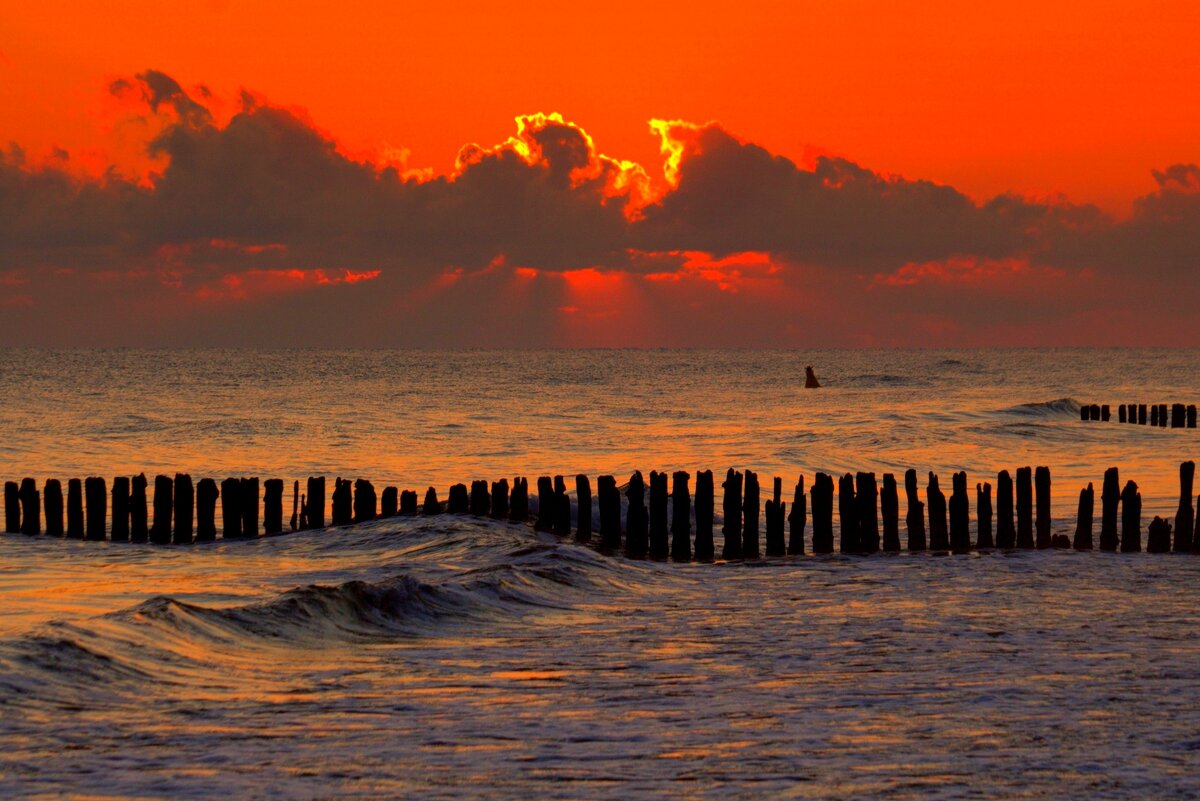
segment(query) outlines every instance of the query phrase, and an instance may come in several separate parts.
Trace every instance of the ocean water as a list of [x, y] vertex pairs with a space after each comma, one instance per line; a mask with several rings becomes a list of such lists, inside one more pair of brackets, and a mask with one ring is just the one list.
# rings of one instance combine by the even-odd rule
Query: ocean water
[[[704, 565], [626, 560], [520, 525], [463, 517], [395, 518], [268, 539], [170, 547], [0, 536], [0, 797], [43, 798], [962, 798], [1200, 798], [1199, 556], [1045, 552], [796, 557]], [[344, 475], [412, 489], [501, 476], [741, 467], [784, 477], [786, 498], [798, 473], [886, 470], [968, 471], [972, 483], [1029, 463], [1053, 470], [1055, 531], [1073, 532], [1077, 490], [1113, 464], [1142, 487], [1145, 517], [1175, 514], [1178, 462], [1197, 456], [1198, 431], [1079, 422], [1078, 402], [1196, 402], [1198, 351], [1047, 350], [1043, 351], [608, 351], [476, 352], [0, 351], [0, 465], [6, 479], [187, 471], [195, 477]], [[826, 387], [803, 391], [804, 365], [813, 364]]]

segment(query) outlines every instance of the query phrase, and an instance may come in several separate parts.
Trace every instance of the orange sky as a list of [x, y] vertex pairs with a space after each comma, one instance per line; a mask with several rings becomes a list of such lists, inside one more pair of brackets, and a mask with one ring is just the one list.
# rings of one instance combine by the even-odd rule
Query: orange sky
[[110, 80], [151, 68], [164, 70], [189, 88], [205, 84], [231, 109], [242, 86], [280, 104], [299, 106], [351, 153], [406, 147], [412, 166], [447, 171], [463, 143], [503, 141], [519, 112], [556, 111], [586, 127], [604, 153], [657, 165], [658, 140], [646, 127], [651, 117], [721, 121], [727, 129], [797, 161], [821, 151], [845, 156], [873, 169], [952, 184], [979, 199], [1009, 189], [1038, 196], [1057, 192], [1120, 213], [1154, 185], [1149, 170], [1200, 158], [1200, 63], [1193, 40], [1200, 27], [1200, 4], [1193, 2], [942, 3], [836, 2], [543, 3], [404, 2], [364, 11], [345, 4], [332, 16], [329, 3], [123, 0], [116, 14], [110, 2], [42, 0], [9, 4], [0, 18], [0, 142], [16, 142], [37, 157], [56, 144], [71, 152], [73, 162], [129, 164], [142, 141], [104, 91]]

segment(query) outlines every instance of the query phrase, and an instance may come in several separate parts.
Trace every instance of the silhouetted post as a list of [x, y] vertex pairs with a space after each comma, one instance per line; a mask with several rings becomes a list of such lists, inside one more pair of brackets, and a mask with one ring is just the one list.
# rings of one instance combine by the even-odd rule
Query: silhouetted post
[[1102, 421], [1107, 422], [1111, 420], [1110, 406], [1107, 404], [1103, 404], [1100, 408], [1101, 414], [1100, 418]]
[[[398, 500], [398, 488], [394, 486], [386, 486], [381, 493], [381, 517], [388, 518], [396, 516], [399, 507]], [[485, 494], [486, 492], [486, 481], [485, 484]], [[473, 506], [475, 501], [473, 497]], [[486, 506], [484, 513], [486, 515]]]
[[715, 486], [711, 469], [697, 472], [695, 503], [696, 534], [695, 539], [695, 556], [698, 561], [711, 562], [715, 556], [715, 550], [713, 534], [713, 525], [715, 505]]
[[1141, 425], [1147, 425], [1147, 408], [1146, 404], [1138, 404], [1138, 423]]
[[993, 536], [993, 514], [991, 484], [985, 482], [976, 484], [977, 496], [977, 542], [976, 547], [980, 549], [989, 549], [995, 547]]
[[1101, 418], [1101, 410], [1100, 406], [1096, 404], [1092, 404], [1089, 411], [1091, 420], [1094, 421], [1099, 421]]
[[1100, 536], [1100, 551], [1117, 551], [1119, 544], [1117, 523], [1118, 515], [1118, 506], [1121, 499], [1118, 467], [1111, 467], [1105, 471], [1102, 489], [1102, 526]]
[[1011, 549], [1016, 547], [1016, 534], [1014, 524], [1014, 485], [1010, 474], [1007, 470], [1003, 470], [998, 473], [997, 486], [997, 526], [996, 547], [1003, 549]]
[[879, 519], [878, 514], [878, 491], [875, 473], [857, 472], [856, 477], [856, 492], [857, 512], [859, 520], [859, 549], [865, 553], [874, 553], [879, 551], [880, 547]]
[[191, 544], [193, 540], [193, 528], [194, 490], [191, 477], [187, 474], [177, 473], [174, 480], [174, 532], [173, 543], [178, 544]]
[[1165, 553], [1171, 550], [1171, 524], [1156, 515], [1149, 525], [1146, 549], [1148, 553]]
[[1141, 542], [1140, 516], [1141, 512], [1141, 498], [1136, 482], [1129, 480], [1121, 494], [1122, 514], [1121, 552], [1138, 552], [1142, 551]]
[[929, 480], [926, 493], [929, 519], [929, 548], [934, 551], [947, 551], [950, 546], [947, 516], [947, 504], [945, 496], [939, 485], [938, 476], [930, 470], [928, 474]]
[[39, 536], [41, 532], [41, 498], [35, 480], [31, 478], [23, 478], [18, 492], [22, 515], [20, 531], [27, 536]]
[[1030, 549], [1035, 547], [1035, 542], [1033, 534], [1033, 506], [1032, 469], [1028, 466], [1017, 469], [1016, 486], [1017, 532], [1017, 548]]
[[1167, 427], [1167, 404], [1159, 404], [1158, 409], [1158, 421], [1159, 427]]
[[[370, 481], [362, 479], [356, 479], [354, 486], [354, 522], [358, 523], [370, 521], [376, 519], [378, 515], [377, 503], [378, 499], [376, 490]], [[465, 486], [461, 493], [465, 495]], [[465, 512], [465, 502], [463, 506]]]
[[882, 548], [884, 552], [899, 552], [900, 546], [898, 524], [899, 520], [898, 509], [898, 489], [896, 480], [892, 473], [884, 473], [882, 480], [882, 491], [880, 495], [880, 505], [882, 516], [883, 535]]
[[1174, 403], [1171, 408], [1171, 428], [1181, 428], [1185, 426], [1186, 418], [1186, 414], [1185, 405], [1178, 403]]
[[812, 549], [814, 553], [833, 553], [834, 546], [832, 518], [833, 512], [833, 495], [834, 489], [833, 480], [830, 475], [819, 472], [815, 475], [813, 485], [810, 491], [813, 522]]
[[106, 536], [107, 508], [107, 492], [105, 480], [101, 477], [88, 477], [84, 483], [84, 493], [87, 511], [86, 530], [88, 540], [103, 541]]
[[1174, 551], [1179, 552], [1191, 552], [1193, 545], [1193, 531], [1195, 523], [1195, 515], [1192, 503], [1195, 471], [1195, 462], [1189, 460], [1180, 464], [1179, 472], [1180, 478], [1180, 496], [1175, 521], [1175, 532]]
[[723, 558], [729, 560], [741, 558], [742, 552], [742, 533], [741, 529], [742, 515], [742, 491], [743, 477], [741, 473], [729, 468], [723, 485], [723, 526], [722, 531], [724, 539], [723, 552]]
[[672, 512], [671, 529], [672, 533], [671, 558], [675, 561], [685, 562], [691, 559], [690, 535], [691, 531], [691, 503], [689, 485], [690, 474], [685, 471], [676, 471], [672, 477]]
[[1150, 426], [1158, 426], [1158, 405], [1151, 405], [1150, 410]]
[[307, 478], [306, 506], [308, 527], [314, 529], [321, 529], [326, 527], [325, 476]]
[[1080, 408], [1081, 421], [1085, 421], [1085, 422], [1090, 420], [1090, 406], [1086, 404], [1082, 404]]
[[422, 512], [425, 515], [440, 515], [442, 511], [441, 505], [438, 499], [436, 489], [432, 486], [428, 486], [423, 503]]
[[507, 478], [503, 478], [491, 484], [491, 518], [503, 520], [508, 519], [509, 509], [509, 487]]
[[666, 474], [652, 471], [650, 475], [649, 488], [649, 533], [650, 541], [649, 552], [652, 559], [666, 559], [670, 551], [668, 521], [668, 491]]
[[791, 555], [803, 555], [805, 551], [805, 529], [807, 525], [807, 500], [804, 477], [802, 474], [796, 482], [791, 510], [788, 515], [789, 535], [787, 552]]
[[759, 558], [760, 554], [759, 532], [760, 512], [760, 491], [757, 473], [746, 469], [744, 480], [743, 510], [742, 553], [743, 558]]
[[952, 474], [952, 492], [949, 502], [950, 532], [950, 546], [952, 551], [961, 553], [970, 551], [969, 514], [969, 501], [967, 493], [967, 476], [964, 470]]
[[306, 493], [301, 493], [299, 501], [299, 530], [303, 531], [311, 528], [308, 521], [307, 498]]
[[[240, 479], [231, 477], [224, 480], [221, 485], [220, 494], [222, 513], [222, 535], [225, 540], [240, 539], [242, 535], [241, 486]], [[309, 500], [311, 504], [311, 495]]]
[[[470, 513], [475, 516], [484, 517], [489, 514], [490, 506], [490, 497], [487, 480], [473, 480], [471, 484], [470, 497]], [[384, 497], [385, 516], [386, 516], [387, 496], [387, 491], [385, 488]]]
[[61, 483], [58, 479], [48, 479], [45, 484], [43, 494], [43, 502], [46, 519], [46, 535], [56, 537], [61, 537], [65, 534], [64, 519], [64, 500]]
[[1077, 550], [1093, 550], [1093, 542], [1094, 490], [1090, 482], [1087, 487], [1080, 491], [1076, 530], [1073, 543], [1073, 547]]
[[[281, 534], [283, 530], [283, 497], [284, 485], [282, 479], [266, 479], [263, 484], [263, 526], [264, 534], [268, 536]], [[372, 498], [372, 507], [374, 506]]]
[[631, 477], [626, 492], [628, 503], [626, 531], [626, 554], [632, 558], [643, 558], [647, 555], [648, 545], [648, 515], [645, 503], [645, 484], [644, 479], [640, 471], [635, 471]]
[[[332, 504], [331, 521], [333, 526], [340, 526], [349, 525], [353, 520], [352, 487], [350, 480], [336, 476], [334, 484], [334, 489], [332, 495]], [[249, 533], [244, 536], [251, 536]]]
[[414, 515], [418, 514], [418, 493], [414, 490], [402, 490], [400, 494], [400, 514], [405, 515]]
[[1042, 549], [1051, 547], [1051, 475], [1048, 467], [1038, 466], [1035, 472], [1036, 502], [1036, 547]]
[[515, 477], [510, 498], [510, 520], [516, 522], [525, 522], [529, 520], [528, 487], [527, 477]]
[[130, 504], [130, 478], [123, 476], [113, 478], [112, 493], [112, 505], [111, 540], [115, 542], [119, 541], [124, 542], [129, 540]]
[[854, 476], [846, 472], [839, 480], [838, 494], [840, 525], [840, 553], [845, 554], [858, 553], [860, 549], [860, 530], [857, 503], [854, 493]]
[[1192, 429], [1197, 428], [1197, 406], [1193, 404], [1186, 407], [1186, 427]]
[[614, 475], [600, 475], [598, 479], [597, 487], [600, 524], [600, 530], [601, 548], [609, 552], [616, 552], [621, 547], [621, 534], [620, 515], [621, 507], [619, 493]]
[[571, 526], [571, 508], [570, 499], [567, 491], [564, 476], [556, 475], [554, 481], [554, 510], [555, 514], [554, 523], [554, 532], [563, 537], [570, 536]]
[[173, 482], [170, 477], [163, 475], [156, 475], [154, 487], [153, 508], [153, 517], [149, 537], [151, 543], [162, 545], [169, 544], [171, 540], [171, 527], [173, 508]]
[[216, 504], [219, 494], [216, 482], [211, 478], [204, 478], [197, 483], [196, 492], [196, 517], [197, 521], [196, 534], [196, 541], [212, 541], [216, 539], [216, 531], [215, 518]]
[[1119, 423], [1127, 423], [1127, 406], [1124, 404], [1120, 404], [1118, 410], [1119, 418]]
[[585, 474], [577, 474], [575, 478], [577, 510], [576, 537], [577, 542], [585, 543], [590, 541], [593, 526], [592, 507], [592, 495], [589, 477]]
[[[469, 497], [466, 485], [461, 483], [456, 483], [449, 488], [446, 511], [451, 514], [464, 515], [469, 512]], [[554, 507], [552, 504], [552, 511]]]
[[21, 528], [20, 519], [20, 500], [18, 484], [14, 481], [5, 481], [5, 533], [19, 533]]
[[924, 509], [924, 504], [919, 498], [917, 475], [915, 469], [908, 469], [905, 474], [905, 485], [907, 505], [906, 520], [908, 551], [923, 551], [927, 549], [927, 544]]
[[782, 492], [782, 479], [774, 476], [772, 484], [772, 497], [768, 499], [764, 505], [765, 509], [765, 555], [770, 556], [782, 556], [786, 554], [786, 544], [784, 532]]
[[[290, 529], [293, 533], [298, 530], [300, 526], [299, 516], [300, 508], [300, 498], [299, 481], [294, 479], [293, 488], [293, 508], [290, 520]], [[394, 499], [394, 492], [395, 488], [393, 488], [393, 501]]]
[[144, 543], [148, 541], [148, 515], [147, 492], [148, 483], [144, 472], [132, 478], [130, 500], [130, 540], [135, 543]]
[[[259, 534], [259, 511], [260, 507], [259, 494], [259, 479], [255, 477], [241, 479], [242, 534], [243, 538], [257, 538]], [[347, 495], [349, 492], [349, 482], [345, 481]]]
[[[79, 478], [68, 480], [67, 507], [67, 537], [73, 539], [84, 539], [85, 535], [84, 524], [83, 490], [83, 483]], [[19, 532], [19, 523], [17, 528]]]
[[549, 531], [553, 530], [554, 514], [554, 505], [553, 484], [550, 476], [539, 476], [536, 481], [536, 485], [538, 504], [538, 516], [535, 522], [535, 529], [543, 531]]

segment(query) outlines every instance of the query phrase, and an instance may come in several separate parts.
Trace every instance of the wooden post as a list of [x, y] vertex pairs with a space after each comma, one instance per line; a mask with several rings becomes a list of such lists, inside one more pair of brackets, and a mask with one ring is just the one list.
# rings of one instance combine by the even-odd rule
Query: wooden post
[[590, 541], [593, 526], [592, 495], [589, 477], [585, 474], [577, 474], [575, 478], [577, 509], [576, 540], [581, 543], [586, 543]]
[[1043, 549], [1051, 547], [1051, 477], [1049, 468], [1045, 466], [1037, 466], [1035, 473], [1036, 501], [1036, 548]]
[[697, 472], [696, 483], [695, 508], [696, 531], [695, 538], [695, 557], [698, 561], [709, 562], [715, 558], [715, 550], [713, 534], [713, 525], [715, 505], [715, 488], [713, 475], [710, 469]]
[[516, 522], [526, 522], [529, 518], [528, 493], [528, 482], [526, 477], [515, 477], [509, 504], [510, 511], [509, 516], [510, 520]]
[[440, 515], [442, 512], [442, 508], [438, 498], [436, 490], [433, 486], [428, 486], [423, 503], [422, 512], [425, 515]]
[[299, 514], [300, 512], [300, 493], [298, 480], [294, 480], [293, 487], [293, 508], [290, 520], [290, 529], [293, 533], [298, 530], [300, 526]]
[[1087, 404], [1082, 404], [1080, 408], [1081, 421], [1085, 421], [1085, 422], [1090, 420], [1090, 406]]
[[[485, 517], [489, 514], [490, 506], [490, 497], [487, 480], [473, 480], [471, 484], [469, 504], [470, 502], [470, 513], [475, 516], [481, 517]], [[387, 490], [385, 489], [384, 496], [385, 516], [389, 516], [386, 514], [387, 498]]]
[[874, 553], [880, 550], [880, 539], [878, 509], [878, 490], [875, 473], [857, 472], [856, 477], [856, 493], [857, 511], [859, 522], [859, 549], [865, 553]]
[[174, 479], [174, 496], [173, 500], [174, 520], [174, 533], [173, 540], [174, 544], [191, 544], [193, 540], [194, 504], [194, 490], [191, 477], [187, 474], [177, 473]]
[[1146, 404], [1138, 404], [1138, 423], [1141, 425], [1147, 425], [1147, 408]]
[[326, 485], [324, 476], [307, 478], [305, 510], [307, 514], [307, 524], [310, 529], [322, 529], [326, 527], [325, 510], [326, 512], [325, 495]]
[[807, 499], [805, 488], [804, 476], [800, 475], [795, 486], [794, 495], [791, 510], [788, 515], [789, 535], [787, 552], [791, 555], [803, 555], [805, 551], [805, 531], [807, 524]]
[[148, 520], [147, 489], [148, 483], [144, 472], [132, 478], [130, 501], [130, 540], [135, 543], [144, 543], [148, 541]]
[[64, 519], [64, 500], [61, 483], [58, 479], [48, 479], [44, 485], [43, 498], [46, 520], [46, 535], [56, 537], [61, 537], [65, 534]]
[[113, 478], [112, 493], [112, 505], [111, 540], [124, 542], [129, 540], [130, 534], [130, 477], [119, 476]]
[[772, 485], [772, 496], [764, 503], [765, 531], [765, 556], [782, 556], [786, 554], [786, 542], [784, 530], [784, 519], [783, 515], [785, 504], [782, 500], [782, 478], [773, 476]]
[[156, 475], [154, 487], [152, 524], [149, 534], [149, 541], [154, 544], [164, 545], [171, 543], [171, 527], [173, 508], [173, 482], [170, 477], [163, 475]]
[[900, 544], [898, 523], [899, 519], [898, 506], [898, 489], [894, 474], [885, 472], [882, 479], [882, 491], [880, 497], [880, 505], [882, 516], [883, 535], [882, 548], [885, 552], [900, 552]]
[[919, 498], [916, 469], [908, 469], [905, 474], [905, 485], [907, 505], [906, 520], [908, 551], [923, 551], [927, 549], [927, 544], [924, 509], [924, 504]]
[[[352, 524], [353, 519], [352, 485], [350, 480], [336, 476], [332, 496], [331, 522], [334, 527]], [[243, 533], [247, 536], [253, 535]]]
[[214, 541], [216, 537], [215, 512], [219, 492], [215, 480], [211, 478], [204, 478], [199, 481], [196, 488], [196, 517], [197, 521], [196, 534], [196, 541]]
[[1016, 547], [1016, 534], [1014, 524], [1014, 485], [1010, 474], [1007, 470], [1003, 470], [998, 473], [997, 484], [997, 522], [996, 547], [1003, 549], [1011, 549]]
[[1110, 406], [1107, 404], [1103, 404], [1101, 407], [1101, 421], [1107, 422], [1111, 420]]
[[626, 531], [626, 554], [632, 558], [643, 558], [647, 555], [648, 547], [648, 514], [645, 504], [645, 484], [641, 471], [635, 471], [630, 480], [626, 492], [628, 503]]
[[744, 474], [743, 504], [742, 557], [748, 559], [760, 557], [759, 525], [760, 521], [760, 490], [757, 473], [747, 469]]
[[22, 480], [18, 493], [22, 516], [20, 531], [27, 536], [39, 536], [42, 530], [41, 521], [41, 499], [35, 479], [26, 477]]
[[67, 509], [67, 537], [74, 539], [84, 539], [85, 535], [84, 524], [83, 492], [83, 483], [79, 478], [68, 480]]
[[507, 520], [509, 512], [509, 487], [507, 478], [503, 478], [491, 484], [491, 517], [495, 519]]
[[535, 522], [535, 529], [542, 531], [552, 531], [555, 517], [554, 504], [553, 484], [550, 476], [539, 476], [536, 481], [538, 505], [538, 516]]
[[[256, 477], [242, 478], [241, 486], [242, 534], [243, 538], [257, 538], [259, 534], [259, 510], [260, 506], [259, 493], [259, 479]], [[349, 481], [346, 480], [346, 492], [349, 493]]]
[[567, 491], [564, 476], [556, 475], [554, 481], [554, 530], [557, 535], [564, 537], [570, 536], [571, 526], [571, 508], [570, 499]]
[[1147, 553], [1165, 553], [1171, 550], [1171, 524], [1156, 515], [1151, 522], [1148, 529], [1147, 546]]
[[1033, 534], [1033, 504], [1032, 469], [1028, 466], [1017, 469], [1016, 486], [1017, 534], [1017, 548], [1030, 549], [1035, 547], [1035, 542]]
[[456, 483], [449, 488], [446, 511], [451, 514], [462, 515], [468, 514], [470, 505], [468, 490], [465, 484], [461, 483]]
[[1185, 427], [1186, 419], [1186, 407], [1180, 403], [1174, 403], [1171, 408], [1171, 428], [1181, 428]]
[[846, 473], [839, 479], [838, 492], [840, 527], [840, 553], [845, 554], [860, 553], [860, 528], [857, 503], [854, 492], [855, 487], [853, 474]]
[[1159, 404], [1158, 409], [1158, 421], [1159, 427], [1167, 427], [1167, 404]]
[[20, 500], [18, 484], [14, 481], [5, 481], [5, 533], [19, 533], [21, 528], [20, 510]]
[[613, 553], [619, 550], [621, 545], [621, 533], [620, 514], [621, 508], [619, 492], [616, 485], [615, 477], [611, 475], [600, 475], [598, 479], [598, 504], [599, 508], [601, 548], [608, 552]]
[[1080, 491], [1076, 530], [1073, 543], [1073, 547], [1077, 550], [1093, 550], [1093, 542], [1094, 489], [1090, 482], [1087, 487]]
[[1158, 405], [1151, 405], [1150, 410], [1150, 426], [1158, 426]]
[[723, 558], [727, 560], [738, 559], [742, 557], [742, 493], [743, 477], [741, 473], [729, 467], [723, 486], [723, 524], [722, 531], [724, 539], [723, 550]]
[[[353, 522], [359, 523], [372, 521], [378, 517], [378, 495], [371, 481], [363, 479], [356, 479], [354, 483], [354, 496], [353, 505], [354, 515]], [[465, 497], [465, 487], [458, 485], [462, 489], [462, 493]]]
[[1124, 404], [1120, 404], [1118, 410], [1118, 415], [1119, 423], [1127, 423], [1127, 406]]
[[1095, 403], [1090, 406], [1090, 417], [1092, 421], [1099, 421], [1101, 418], [1101, 407]]
[[84, 483], [84, 493], [87, 511], [86, 530], [87, 540], [102, 541], [106, 538], [107, 508], [107, 493], [105, 480], [101, 477], [88, 477]]
[[957, 471], [952, 476], [952, 492], [949, 502], [950, 532], [949, 538], [951, 551], [961, 553], [970, 552], [969, 513], [969, 501], [967, 493], [967, 476], [965, 471]]
[[1186, 427], [1192, 429], [1197, 428], [1197, 407], [1194, 403], [1186, 407]]
[[834, 486], [832, 476], [819, 472], [815, 475], [813, 485], [810, 491], [813, 522], [812, 549], [815, 554], [826, 554], [834, 552], [832, 518]]
[[414, 515], [418, 514], [418, 493], [414, 490], [402, 490], [400, 494], [400, 514], [405, 515]]
[[381, 496], [381, 517], [388, 518], [396, 516], [398, 509], [398, 488], [394, 486], [388, 486], [383, 489]]
[[666, 559], [670, 552], [668, 520], [668, 490], [666, 474], [652, 471], [650, 475], [649, 488], [649, 552], [651, 559]]
[[[242, 538], [241, 485], [240, 479], [231, 477], [224, 480], [221, 485], [220, 494], [222, 513], [222, 537], [227, 540]], [[311, 504], [311, 495], [309, 500]]]
[[1130, 479], [1121, 494], [1122, 514], [1121, 552], [1138, 552], [1142, 551], [1140, 522], [1141, 510], [1141, 497], [1136, 483]]
[[947, 504], [945, 496], [939, 485], [938, 476], [930, 470], [926, 495], [928, 507], [929, 525], [929, 548], [934, 551], [948, 551], [950, 546], [947, 516]]
[[1180, 488], [1180, 496], [1175, 521], [1175, 530], [1174, 551], [1179, 552], [1191, 552], [1193, 548], [1193, 531], [1195, 524], [1195, 512], [1192, 504], [1195, 469], [1195, 462], [1189, 460], [1180, 464], [1179, 472]]
[[672, 534], [671, 557], [674, 561], [686, 562], [691, 560], [691, 546], [690, 542], [691, 526], [691, 503], [689, 486], [690, 474], [685, 471], [675, 471], [672, 477], [672, 513], [671, 528]]
[[988, 549], [996, 547], [993, 537], [993, 522], [992, 487], [990, 483], [984, 482], [976, 484], [977, 496], [977, 540], [976, 547], [980, 549]]
[[1118, 508], [1121, 498], [1118, 467], [1111, 467], [1105, 471], [1102, 489], [1102, 525], [1099, 546], [1101, 551], [1117, 551], [1119, 543], [1117, 524], [1118, 514]]
[[263, 484], [263, 530], [265, 535], [270, 536], [281, 534], [283, 530], [283, 497], [284, 485], [282, 479], [266, 479]]

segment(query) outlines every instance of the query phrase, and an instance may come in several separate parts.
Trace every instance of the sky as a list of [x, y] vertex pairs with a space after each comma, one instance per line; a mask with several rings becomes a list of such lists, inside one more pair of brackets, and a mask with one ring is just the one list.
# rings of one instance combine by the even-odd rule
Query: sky
[[0, 26], [0, 346], [744, 346], [753, 347], [1194, 344], [1200, 331], [1200, 105], [1199, 4], [1178, 2], [885, 2], [408, 3], [344, 9], [320, 2], [37, 2], [6, 7]]

